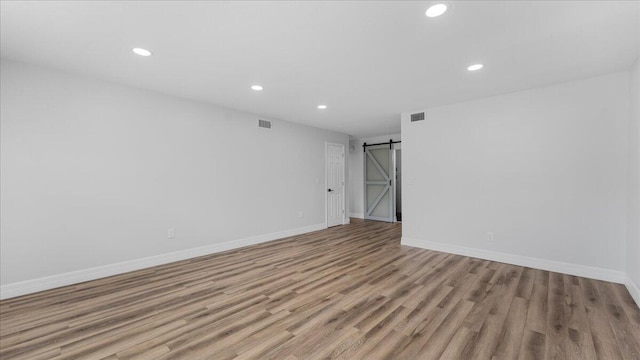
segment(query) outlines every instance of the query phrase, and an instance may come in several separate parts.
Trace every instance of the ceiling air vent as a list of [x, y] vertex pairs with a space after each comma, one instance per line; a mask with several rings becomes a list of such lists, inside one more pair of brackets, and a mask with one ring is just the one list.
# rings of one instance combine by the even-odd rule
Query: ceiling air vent
[[271, 121], [259, 119], [258, 122], [258, 126], [262, 128], [265, 128], [270, 129], [271, 127]]
[[417, 113], [411, 114], [411, 122], [420, 121], [425, 120], [425, 112], [419, 112], [421, 113]]

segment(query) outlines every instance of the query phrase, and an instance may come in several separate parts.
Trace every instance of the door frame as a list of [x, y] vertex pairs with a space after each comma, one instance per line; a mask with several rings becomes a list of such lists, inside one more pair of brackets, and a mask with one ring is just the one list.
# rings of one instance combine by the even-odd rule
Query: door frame
[[328, 168], [329, 164], [328, 157], [328, 152], [329, 146], [337, 146], [342, 148], [343, 158], [342, 180], [343, 208], [343, 212], [341, 224], [344, 225], [349, 223], [346, 220], [347, 213], [346, 204], [346, 170], [347, 166], [346, 161], [347, 158], [344, 144], [337, 143], [325, 142], [325, 164], [324, 185], [325, 211], [324, 210], [325, 218], [325, 228], [329, 228], [328, 219], [328, 196], [327, 192], [328, 186]]

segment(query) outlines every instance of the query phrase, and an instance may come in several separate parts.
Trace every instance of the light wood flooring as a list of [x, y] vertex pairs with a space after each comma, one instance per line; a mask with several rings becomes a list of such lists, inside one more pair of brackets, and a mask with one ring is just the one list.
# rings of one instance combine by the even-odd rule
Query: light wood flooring
[[304, 235], [175, 263], [7, 300], [0, 302], [0, 359], [284, 359], [288, 360], [343, 359], [640, 359], [640, 311], [622, 285], [426, 250], [400, 246], [401, 225], [353, 220], [352, 224]]

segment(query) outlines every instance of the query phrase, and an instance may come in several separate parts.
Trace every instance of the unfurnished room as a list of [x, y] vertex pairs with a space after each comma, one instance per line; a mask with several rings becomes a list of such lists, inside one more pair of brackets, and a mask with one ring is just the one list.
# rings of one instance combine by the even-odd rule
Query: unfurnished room
[[134, 359], [417, 360], [640, 359], [640, 0], [474, 1], [171, 1], [34, 1], [0, 0], [0, 359]]

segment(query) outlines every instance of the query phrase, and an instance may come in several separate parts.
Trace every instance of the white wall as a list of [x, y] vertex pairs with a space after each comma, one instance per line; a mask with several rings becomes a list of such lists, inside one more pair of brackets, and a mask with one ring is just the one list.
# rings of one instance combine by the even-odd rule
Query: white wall
[[[628, 72], [609, 75], [435, 108], [426, 109], [426, 121], [410, 123], [408, 113], [402, 113], [403, 176], [403, 243], [485, 255], [508, 260], [527, 261], [549, 267], [564, 265], [563, 271], [602, 277], [620, 281], [624, 276], [626, 255], [628, 116]], [[487, 241], [487, 232], [494, 232], [494, 241]]]
[[629, 191], [628, 202], [628, 223], [627, 246], [627, 272], [629, 277], [633, 283], [632, 287], [636, 288], [632, 292], [635, 296], [636, 302], [640, 303], [640, 57], [636, 61], [630, 72], [630, 103], [629, 142], [629, 178], [628, 187]]
[[[3, 60], [1, 66], [1, 194], [0, 281], [2, 285], [241, 239], [249, 237], [311, 227], [325, 224], [325, 141], [348, 145], [348, 135], [275, 120], [271, 131], [256, 127], [258, 116], [218, 107]], [[167, 229], [174, 227], [177, 239], [167, 240]]]
[[[349, 199], [350, 217], [363, 218], [364, 214], [364, 198], [363, 175], [363, 148], [362, 146], [365, 142], [370, 144], [374, 143], [387, 142], [391, 139], [398, 142], [401, 138], [401, 134], [392, 134], [359, 139], [350, 139], [349, 155], [348, 157], [349, 163], [348, 167], [349, 175], [349, 186], [350, 192]], [[401, 144], [394, 144], [395, 148], [400, 148]]]

